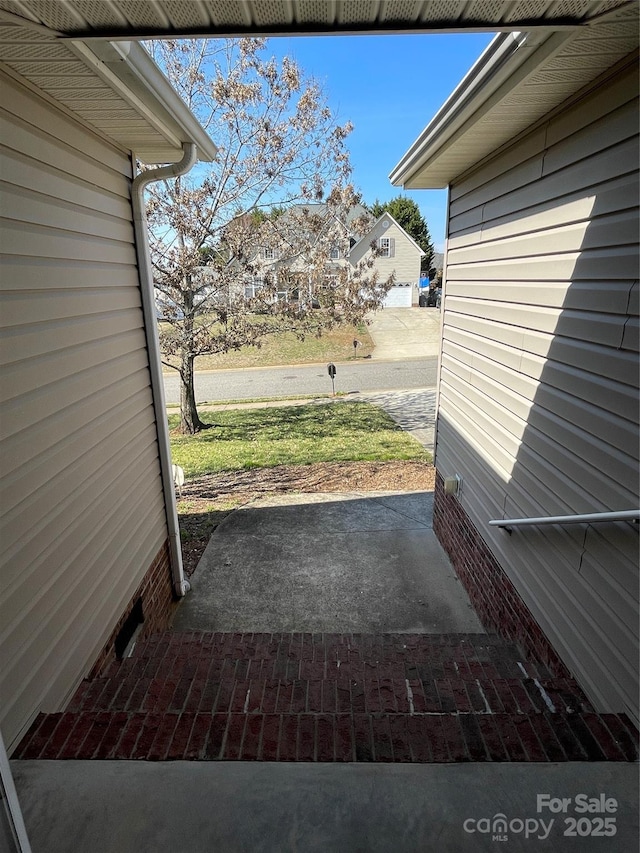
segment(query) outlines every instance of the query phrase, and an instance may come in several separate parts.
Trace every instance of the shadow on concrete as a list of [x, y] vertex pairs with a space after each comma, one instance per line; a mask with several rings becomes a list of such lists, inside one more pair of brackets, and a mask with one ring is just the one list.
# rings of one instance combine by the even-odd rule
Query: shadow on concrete
[[380, 632], [432, 633], [485, 632], [432, 529], [432, 492], [403, 493], [350, 494], [289, 494], [260, 499], [229, 515], [215, 531], [192, 578], [192, 591], [179, 606], [174, 622], [175, 630], [239, 631]]

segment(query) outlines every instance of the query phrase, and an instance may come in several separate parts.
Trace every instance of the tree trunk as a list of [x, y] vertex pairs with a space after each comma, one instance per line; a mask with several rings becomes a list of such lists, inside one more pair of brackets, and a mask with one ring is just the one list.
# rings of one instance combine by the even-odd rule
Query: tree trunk
[[194, 358], [192, 355], [183, 353], [181, 359], [180, 376], [181, 380], [180, 397], [180, 404], [181, 416], [180, 429], [183, 434], [194, 434], [207, 426], [200, 419], [197, 410], [195, 398], [194, 383]]
[[[182, 337], [180, 372], [181, 381], [180, 398], [181, 419], [180, 430], [183, 434], [194, 434], [206, 427], [198, 415], [195, 398], [194, 383], [194, 363], [195, 357], [193, 353], [194, 331], [194, 300], [191, 276], [187, 275], [183, 283], [182, 294], [182, 307], [184, 314]], [[180, 242], [183, 246], [183, 236], [179, 234]]]

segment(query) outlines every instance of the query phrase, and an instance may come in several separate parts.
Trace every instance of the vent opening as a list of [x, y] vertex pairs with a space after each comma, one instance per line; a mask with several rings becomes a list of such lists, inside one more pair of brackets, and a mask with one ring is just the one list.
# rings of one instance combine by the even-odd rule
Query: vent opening
[[144, 622], [142, 599], [138, 598], [116, 637], [114, 645], [116, 659], [121, 660], [129, 656], [132, 650], [139, 632]]

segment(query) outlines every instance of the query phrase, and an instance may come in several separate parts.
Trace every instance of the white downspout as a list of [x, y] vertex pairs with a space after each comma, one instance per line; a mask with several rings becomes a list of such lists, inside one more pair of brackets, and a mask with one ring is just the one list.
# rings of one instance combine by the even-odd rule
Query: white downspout
[[138, 264], [141, 284], [142, 304], [150, 370], [153, 401], [156, 420], [160, 462], [170, 548], [170, 561], [175, 595], [182, 597], [192, 588], [184, 575], [170, 450], [166, 407], [157, 326], [153, 278], [151, 267], [147, 224], [144, 201], [144, 190], [148, 184], [162, 179], [179, 177], [189, 172], [197, 160], [197, 149], [195, 143], [188, 142], [183, 144], [184, 157], [179, 162], [143, 172], [137, 175], [132, 184], [132, 196], [133, 220]]

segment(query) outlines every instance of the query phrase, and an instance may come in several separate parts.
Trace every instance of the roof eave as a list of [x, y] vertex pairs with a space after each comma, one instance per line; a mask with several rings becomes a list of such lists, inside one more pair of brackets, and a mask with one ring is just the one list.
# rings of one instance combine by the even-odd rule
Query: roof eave
[[[455, 174], [440, 170], [435, 166], [439, 156], [449, 147], [453, 138], [470, 126], [483, 108], [487, 109], [491, 98], [498, 92], [515, 85], [515, 72], [530, 61], [534, 53], [546, 42], [555, 42], [566, 39], [571, 33], [552, 33], [547, 30], [538, 30], [534, 32], [499, 34], [491, 42], [461, 82], [389, 175], [391, 184], [409, 189], [420, 188], [445, 188]], [[470, 154], [468, 166], [474, 165]]]
[[167, 142], [167, 147], [160, 149], [156, 144], [148, 150], [131, 145], [139, 159], [151, 164], [181, 160], [184, 142], [193, 142], [197, 148], [199, 160], [209, 162], [215, 159], [218, 149], [205, 130], [174, 90], [167, 79], [143, 47], [135, 42], [95, 42], [90, 45], [81, 40], [70, 40], [66, 43], [97, 74], [150, 123]]

